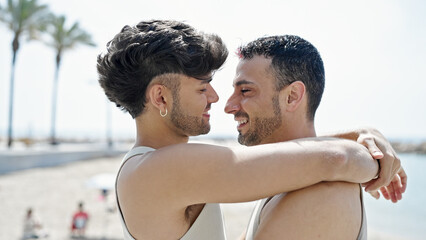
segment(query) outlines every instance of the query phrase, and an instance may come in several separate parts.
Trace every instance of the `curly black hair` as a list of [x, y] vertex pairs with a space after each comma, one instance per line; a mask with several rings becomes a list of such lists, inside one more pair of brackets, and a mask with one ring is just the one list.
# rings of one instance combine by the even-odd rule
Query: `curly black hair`
[[146, 90], [150, 82], [156, 77], [166, 74], [182, 74], [199, 79], [208, 76], [223, 65], [228, 55], [228, 50], [219, 36], [212, 34], [207, 34], [197, 31], [192, 27], [182, 22], [170, 20], [152, 20], [150, 21], [143, 21], [132, 27], [127, 25], [107, 44], [107, 52], [98, 56], [97, 61], [97, 68], [99, 75], [99, 82], [109, 100], [113, 102], [123, 110], [129, 112], [134, 119], [143, 112], [146, 101]]

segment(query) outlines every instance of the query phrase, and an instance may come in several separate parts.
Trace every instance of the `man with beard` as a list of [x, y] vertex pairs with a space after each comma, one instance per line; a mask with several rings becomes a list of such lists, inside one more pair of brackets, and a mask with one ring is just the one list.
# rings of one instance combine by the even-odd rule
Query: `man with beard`
[[[238, 149], [201, 144], [188, 144], [188, 137], [209, 133], [209, 113], [212, 103], [218, 102], [218, 96], [210, 84], [214, 72], [221, 67], [226, 59], [228, 52], [221, 39], [216, 35], [200, 33], [186, 24], [175, 21], [154, 20], [141, 22], [134, 27], [126, 26], [107, 45], [107, 52], [98, 56], [99, 81], [108, 98], [130, 114], [135, 120], [137, 133], [135, 145], [124, 158], [117, 176], [116, 191], [119, 210], [126, 239], [226, 239], [219, 202], [239, 202], [259, 199], [282, 192], [298, 189], [323, 181], [334, 181], [365, 182], [374, 178], [380, 168], [372, 156], [383, 160], [379, 180], [370, 186], [374, 190], [388, 184], [400, 167], [400, 160], [386, 153], [392, 150], [383, 137], [371, 131], [359, 131], [348, 133], [348, 138], [362, 142], [367, 148], [353, 141], [326, 137]], [[372, 143], [373, 138], [379, 147]]]
[[[317, 50], [312, 44], [297, 36], [286, 35], [260, 38], [240, 48], [239, 53], [240, 61], [237, 68], [234, 83], [234, 92], [228, 100], [225, 109], [226, 113], [233, 114], [238, 124], [239, 135], [238, 139], [241, 144], [249, 146], [281, 142], [310, 137], [316, 137], [314, 122], [315, 113], [320, 103], [324, 88], [325, 80], [323, 63]], [[262, 239], [366, 239], [366, 224], [361, 185], [347, 182], [321, 182], [302, 189], [276, 195], [259, 201], [252, 215], [246, 235], [247, 240]], [[401, 184], [406, 185], [406, 175], [402, 167], [391, 184], [382, 190], [383, 195], [394, 202], [401, 199], [401, 194], [404, 190]], [[311, 174], [307, 172], [298, 172], [306, 177]]]

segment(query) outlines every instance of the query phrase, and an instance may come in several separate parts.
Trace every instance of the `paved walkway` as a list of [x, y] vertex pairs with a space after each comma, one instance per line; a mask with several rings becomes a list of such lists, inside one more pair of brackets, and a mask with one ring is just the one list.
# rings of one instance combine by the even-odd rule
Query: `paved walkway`
[[63, 144], [52, 146], [47, 144], [41, 145], [35, 145], [28, 148], [18, 144], [16, 144], [10, 150], [3, 147], [0, 150], [0, 175], [16, 171], [27, 169], [43, 167], [49, 167], [56, 166], [75, 161], [98, 158], [116, 156], [124, 153], [130, 149], [130, 144], [126, 144], [114, 145], [113, 148], [108, 148], [107, 144], [89, 143], [84, 144]]

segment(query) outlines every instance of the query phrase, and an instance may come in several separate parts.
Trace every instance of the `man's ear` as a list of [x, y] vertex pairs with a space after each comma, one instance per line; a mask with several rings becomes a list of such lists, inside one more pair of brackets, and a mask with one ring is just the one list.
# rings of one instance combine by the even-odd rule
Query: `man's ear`
[[285, 102], [287, 111], [294, 111], [299, 107], [303, 100], [306, 93], [306, 89], [304, 83], [300, 81], [296, 81], [287, 86], [285, 90], [286, 96], [286, 100]]
[[160, 111], [165, 112], [167, 108], [167, 104], [169, 104], [169, 100], [167, 92], [167, 88], [164, 85], [160, 84], [155, 84], [150, 87], [148, 94], [149, 99], [148, 99], [150, 103]]

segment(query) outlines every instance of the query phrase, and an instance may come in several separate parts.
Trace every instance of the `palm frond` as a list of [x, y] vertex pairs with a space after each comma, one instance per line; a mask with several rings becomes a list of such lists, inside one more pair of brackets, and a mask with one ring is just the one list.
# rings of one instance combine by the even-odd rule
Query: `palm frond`
[[91, 35], [81, 28], [78, 22], [73, 23], [69, 29], [66, 24], [66, 16], [51, 16], [49, 24], [45, 32], [50, 36], [50, 40], [48, 43], [49, 46], [54, 46], [57, 52], [62, 52], [65, 50], [71, 49], [77, 45], [81, 44], [82, 45], [95, 46], [95, 44], [92, 40]]
[[28, 34], [29, 37], [32, 38], [36, 37], [38, 32], [42, 29], [43, 23], [42, 19], [48, 14], [48, 10], [47, 5], [39, 4], [37, 0], [7, 0], [7, 7], [1, 8], [1, 21], [6, 24], [11, 31], [16, 35], [14, 36], [19, 36], [22, 34]]

